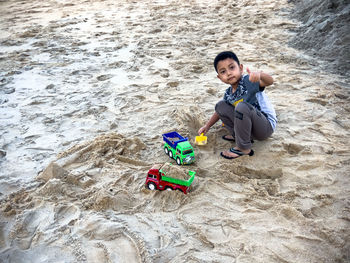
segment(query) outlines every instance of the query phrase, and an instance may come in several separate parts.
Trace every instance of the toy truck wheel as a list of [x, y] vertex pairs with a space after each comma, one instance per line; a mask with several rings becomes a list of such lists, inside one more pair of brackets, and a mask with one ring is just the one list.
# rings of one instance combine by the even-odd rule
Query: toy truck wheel
[[150, 190], [156, 190], [156, 185], [154, 183], [150, 182], [147, 184], [147, 188]]
[[170, 187], [168, 185], [165, 189], [165, 190], [170, 191], [174, 190]]
[[170, 149], [169, 153], [168, 153], [170, 158], [173, 158], [173, 154], [171, 150]]
[[177, 157], [176, 162], [178, 165], [181, 165], [181, 161], [179, 157]]
[[164, 150], [167, 155], [169, 154], [169, 151], [167, 147], [165, 147]]

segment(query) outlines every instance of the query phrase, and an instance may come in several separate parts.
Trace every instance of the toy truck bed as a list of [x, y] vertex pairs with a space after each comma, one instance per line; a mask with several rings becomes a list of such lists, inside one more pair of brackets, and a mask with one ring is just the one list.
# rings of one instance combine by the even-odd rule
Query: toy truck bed
[[186, 187], [190, 186], [194, 179], [195, 175], [196, 172], [192, 171], [189, 171], [189, 176], [191, 177], [187, 180], [184, 180], [171, 177], [165, 176], [163, 174], [162, 179], [164, 181], [165, 181], [176, 184], [186, 186]]
[[186, 141], [188, 141], [188, 138], [185, 138], [175, 131], [173, 132], [171, 132], [163, 134], [163, 140], [172, 147], [175, 148], [176, 148], [178, 143]]

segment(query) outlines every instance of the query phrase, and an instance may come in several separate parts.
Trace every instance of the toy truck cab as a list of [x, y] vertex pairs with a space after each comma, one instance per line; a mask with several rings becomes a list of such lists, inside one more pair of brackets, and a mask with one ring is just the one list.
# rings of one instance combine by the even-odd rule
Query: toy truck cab
[[186, 178], [176, 178], [175, 174], [178, 175], [182, 172], [171, 171], [172, 164], [164, 163], [166, 164], [154, 164], [148, 172], [146, 180], [146, 187], [150, 190], [178, 190], [186, 194], [187, 194], [190, 186], [194, 179], [195, 175], [195, 171], [189, 171]]
[[171, 158], [175, 159], [177, 164], [179, 165], [184, 164], [190, 164], [194, 162], [195, 158], [193, 148], [189, 142], [187, 138], [182, 137], [179, 133], [175, 132], [169, 132], [171, 133], [167, 133], [163, 134], [164, 148], [165, 153]]

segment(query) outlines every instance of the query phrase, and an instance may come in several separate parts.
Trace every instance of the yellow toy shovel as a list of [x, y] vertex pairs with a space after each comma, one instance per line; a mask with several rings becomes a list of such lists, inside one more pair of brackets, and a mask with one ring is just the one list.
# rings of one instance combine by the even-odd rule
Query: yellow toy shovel
[[202, 132], [200, 136], [196, 136], [195, 139], [195, 144], [199, 145], [203, 145], [207, 144], [207, 136], [204, 136], [204, 135]]

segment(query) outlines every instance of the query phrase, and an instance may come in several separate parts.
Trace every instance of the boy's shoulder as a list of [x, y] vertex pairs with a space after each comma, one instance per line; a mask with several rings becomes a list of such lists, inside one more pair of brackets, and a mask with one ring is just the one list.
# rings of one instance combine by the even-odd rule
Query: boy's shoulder
[[241, 78], [242, 78], [243, 84], [246, 84], [251, 83], [249, 79], [249, 75], [247, 74], [243, 74]]

